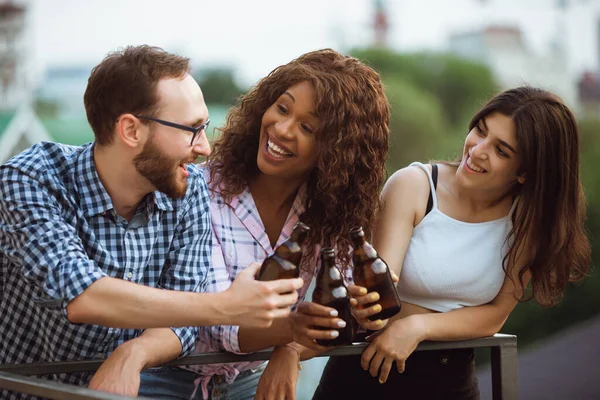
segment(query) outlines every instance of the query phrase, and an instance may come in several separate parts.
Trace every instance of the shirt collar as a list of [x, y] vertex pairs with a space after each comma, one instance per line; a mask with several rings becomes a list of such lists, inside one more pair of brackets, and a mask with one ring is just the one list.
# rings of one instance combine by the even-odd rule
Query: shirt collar
[[[272, 253], [275, 250], [271, 246], [262, 221], [259, 214], [248, 186], [239, 195], [233, 196], [229, 205], [248, 231], [268, 254]], [[300, 216], [305, 211], [306, 196], [306, 184], [303, 184], [299, 189], [293, 203], [285, 223], [276, 244], [276, 248], [289, 238], [294, 227]]]
[[[95, 144], [91, 143], [80, 155], [76, 162], [74, 179], [76, 184], [80, 207], [86, 215], [91, 216], [97, 215], [112, 210], [114, 207], [111, 199], [99, 177], [95, 165], [93, 152]], [[173, 210], [173, 206], [171, 200], [166, 194], [156, 191], [149, 194], [153, 198], [148, 198], [141, 204], [155, 204], [156, 208], [165, 211]], [[149, 206], [148, 211], [148, 216], [151, 210]]]

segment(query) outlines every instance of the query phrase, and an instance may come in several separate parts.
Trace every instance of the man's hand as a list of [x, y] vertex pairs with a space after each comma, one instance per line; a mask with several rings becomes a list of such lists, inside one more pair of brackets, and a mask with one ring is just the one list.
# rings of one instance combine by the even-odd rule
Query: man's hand
[[255, 397], [256, 400], [296, 400], [296, 390], [299, 374], [299, 355], [297, 351], [287, 346], [279, 346], [274, 349], [266, 368], [259, 381]]
[[263, 282], [254, 279], [262, 264], [254, 263], [238, 274], [231, 286], [226, 291], [221, 293], [223, 302], [221, 308], [224, 314], [226, 325], [236, 325], [248, 327], [268, 328], [276, 318], [284, 318], [290, 316], [290, 307], [295, 304], [298, 298], [297, 290], [303, 287], [304, 282], [301, 278], [270, 281]]
[[95, 373], [88, 386], [91, 389], [126, 396], [136, 397], [140, 386], [140, 373], [143, 368], [143, 362], [131, 350], [129, 346], [125, 343], [117, 348], [102, 364], [100, 368]]

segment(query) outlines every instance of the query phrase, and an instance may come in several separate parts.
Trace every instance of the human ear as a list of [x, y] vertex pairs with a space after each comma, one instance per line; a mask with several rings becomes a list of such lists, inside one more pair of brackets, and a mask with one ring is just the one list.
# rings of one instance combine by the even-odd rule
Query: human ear
[[117, 137], [127, 146], [132, 148], [142, 146], [145, 137], [142, 133], [143, 124], [132, 114], [123, 114], [117, 119], [116, 130]]

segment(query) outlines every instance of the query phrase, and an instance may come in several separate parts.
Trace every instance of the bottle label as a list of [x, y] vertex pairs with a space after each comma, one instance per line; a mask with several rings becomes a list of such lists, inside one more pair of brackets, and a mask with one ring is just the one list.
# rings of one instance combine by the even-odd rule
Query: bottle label
[[329, 268], [329, 275], [332, 280], [341, 280], [342, 278], [340, 273], [338, 269], [334, 267], [335, 268]]
[[371, 268], [374, 273], [377, 274], [381, 274], [386, 273], [387, 267], [385, 263], [380, 259], [378, 258], [371, 264]]
[[332, 290], [332, 293], [333, 297], [338, 298], [342, 298], [347, 297], [348, 294], [346, 288], [342, 286], [341, 286]]

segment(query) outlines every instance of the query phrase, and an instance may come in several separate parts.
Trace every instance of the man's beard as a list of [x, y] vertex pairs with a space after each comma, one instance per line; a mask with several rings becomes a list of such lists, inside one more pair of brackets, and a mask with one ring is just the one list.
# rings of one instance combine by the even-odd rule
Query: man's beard
[[178, 175], [178, 167], [179, 163], [165, 156], [153, 143], [150, 137], [144, 146], [141, 153], [136, 156], [133, 161], [137, 171], [155, 186], [157, 190], [172, 198], [180, 198], [184, 196], [187, 190], [187, 180], [181, 180]]

